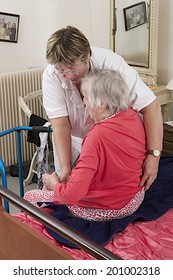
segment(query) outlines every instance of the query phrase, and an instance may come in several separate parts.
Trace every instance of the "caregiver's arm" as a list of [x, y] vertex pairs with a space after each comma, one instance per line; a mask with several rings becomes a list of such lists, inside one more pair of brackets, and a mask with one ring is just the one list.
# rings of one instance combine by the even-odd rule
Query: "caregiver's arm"
[[[152, 150], [157, 149], [162, 152], [163, 131], [163, 124], [161, 112], [161, 108], [159, 102], [155, 99], [151, 104], [144, 108], [139, 112], [143, 114], [143, 121], [145, 129], [147, 142], [147, 150]], [[150, 154], [147, 154], [146, 158], [143, 165], [143, 174], [140, 185], [141, 186], [145, 185], [145, 190], [149, 189], [149, 188], [156, 178], [157, 176], [160, 157], [156, 157]]]
[[67, 182], [69, 178], [71, 171], [70, 163], [71, 155], [71, 126], [68, 117], [60, 117], [58, 118], [50, 119], [53, 130], [54, 143], [56, 151], [60, 164], [61, 169], [59, 177], [60, 182]]

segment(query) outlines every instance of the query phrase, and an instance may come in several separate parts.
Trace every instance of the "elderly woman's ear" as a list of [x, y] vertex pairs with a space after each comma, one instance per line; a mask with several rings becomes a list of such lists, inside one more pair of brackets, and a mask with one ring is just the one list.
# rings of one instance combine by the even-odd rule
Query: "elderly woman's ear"
[[101, 104], [100, 108], [99, 106], [100, 111], [104, 112], [108, 110], [109, 109], [107, 104], [103, 103], [105, 104]]
[[107, 114], [110, 115], [110, 109], [108, 104], [104, 103], [105, 104], [101, 104], [101, 106], [99, 108], [99, 112], [102, 113], [106, 113], [107, 116]]

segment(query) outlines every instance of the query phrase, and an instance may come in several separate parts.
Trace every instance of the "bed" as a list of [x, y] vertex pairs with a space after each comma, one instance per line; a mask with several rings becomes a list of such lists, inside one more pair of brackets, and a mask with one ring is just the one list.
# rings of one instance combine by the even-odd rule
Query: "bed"
[[[28, 202], [8, 189], [6, 185], [6, 181], [2, 180], [2, 185], [0, 188], [0, 259], [6, 260], [8, 259], [19, 260], [37, 260], [94, 260], [98, 259], [117, 260], [173, 260], [173, 171], [173, 156], [161, 157], [159, 168], [158, 177], [150, 189], [146, 193], [145, 199], [139, 209], [131, 216], [121, 219], [112, 221], [106, 224], [100, 222], [87, 225], [82, 220], [83, 229], [81, 230], [81, 223], [72, 223], [80, 225], [79, 230], [78, 227], [72, 227], [62, 219], [57, 219], [51, 207], [38, 208]], [[19, 208], [19, 213], [12, 215], [8, 213], [7, 200]], [[56, 234], [66, 240], [67, 244], [63, 242], [58, 241], [55, 234], [55, 238], [48, 229], [52, 230]], [[5, 176], [5, 169], [0, 165], [1, 174], [3, 179]], [[74, 247], [67, 246], [69, 241]]]
[[[107, 225], [99, 223], [95, 223], [89, 228], [91, 233], [96, 233], [97, 239], [88, 237], [88, 230], [85, 223], [83, 232], [75, 230], [70, 227], [62, 220], [58, 220], [56, 217], [52, 216], [53, 210], [49, 208], [45, 208], [39, 209], [22, 198], [4, 187], [0, 186], [1, 205], [0, 206], [0, 259], [69, 259], [83, 260], [106, 259], [115, 260], [113, 259], [136, 260], [173, 260], [173, 171], [173, 156], [161, 157], [158, 177], [150, 189], [151, 190], [146, 192], [145, 200], [141, 207], [132, 215], [125, 218]], [[19, 207], [23, 211], [13, 215], [5, 211], [2, 198], [10, 202]], [[72, 248], [58, 241], [48, 232], [47, 227], [56, 233], [74, 244], [77, 248]], [[100, 237], [106, 234], [107, 241], [105, 245], [102, 239], [100, 243]]]
[[[50, 216], [50, 214], [45, 211], [39, 209], [22, 198], [11, 191], [1, 186], [0, 187], [0, 260], [14, 259], [17, 260], [21, 259], [28, 260], [32, 260], [36, 259], [41, 260], [64, 260], [81, 259], [80, 254], [84, 255], [86, 259], [121, 259], [109, 251], [103, 248], [91, 240], [89, 239], [65, 225], [61, 222]], [[48, 233], [43, 226], [47, 225], [55, 231], [61, 234], [66, 238], [66, 237], [80, 248], [85, 250], [85, 251], [77, 249], [75, 250], [71, 250], [57, 243]], [[5, 211], [2, 198], [20, 208], [23, 211], [13, 215]], [[91, 255], [87, 253], [91, 251]]]
[[[82, 249], [72, 249], [62, 245], [58, 242], [48, 233], [43, 224], [42, 218], [46, 220], [45, 225], [47, 221], [52, 222], [50, 215], [42, 211], [16, 195], [0, 186], [0, 195], [22, 208], [23, 211], [16, 214], [12, 215], [5, 211], [1, 199], [0, 210], [0, 259], [6, 260], [9, 259], [17, 260], [21, 259], [28, 260], [32, 260], [36, 259], [41, 260], [47, 259], [58, 260], [84, 260], [107, 259], [142, 260], [159, 260], [163, 259], [168, 260], [173, 260], [173, 209], [168, 210], [165, 214], [158, 219], [146, 222], [136, 222], [128, 225], [124, 231], [117, 233], [107, 245], [102, 248], [96, 244], [89, 240], [84, 238], [76, 233], [78, 242], [77, 243]], [[59, 231], [64, 231], [64, 228], [58, 225]]]

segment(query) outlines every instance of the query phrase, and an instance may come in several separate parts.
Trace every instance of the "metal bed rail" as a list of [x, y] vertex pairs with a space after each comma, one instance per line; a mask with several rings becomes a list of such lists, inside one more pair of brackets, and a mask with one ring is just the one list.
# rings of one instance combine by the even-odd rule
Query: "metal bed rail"
[[88, 238], [83, 235], [77, 231], [72, 229], [68, 226], [54, 217], [42, 211], [38, 208], [19, 196], [14, 193], [11, 191], [1, 186], [0, 187], [0, 196], [1, 196], [8, 201], [27, 213], [46, 226], [50, 228], [63, 237], [79, 247], [81, 249], [93, 256], [97, 259], [102, 260], [123, 260], [109, 251]]

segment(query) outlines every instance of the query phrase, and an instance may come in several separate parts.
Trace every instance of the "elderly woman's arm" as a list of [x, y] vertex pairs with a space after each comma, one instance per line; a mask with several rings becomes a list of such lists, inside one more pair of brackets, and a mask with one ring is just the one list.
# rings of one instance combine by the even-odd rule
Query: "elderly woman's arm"
[[[152, 150], [157, 149], [162, 152], [163, 129], [163, 124], [161, 112], [161, 108], [159, 102], [156, 100], [151, 103], [151, 104], [144, 108], [140, 111], [143, 115], [143, 121], [146, 133], [147, 145], [147, 150]], [[141, 186], [145, 185], [145, 189], [147, 190], [151, 185], [153, 183], [157, 176], [160, 157], [156, 157], [152, 155], [148, 154], [144, 162], [143, 169], [143, 176], [141, 180]]]

